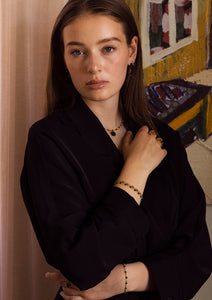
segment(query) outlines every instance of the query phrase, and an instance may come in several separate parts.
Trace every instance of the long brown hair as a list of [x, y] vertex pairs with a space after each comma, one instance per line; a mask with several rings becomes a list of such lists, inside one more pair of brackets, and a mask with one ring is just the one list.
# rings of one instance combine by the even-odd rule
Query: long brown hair
[[138, 51], [136, 61], [134, 65], [129, 67], [125, 81], [120, 92], [120, 105], [123, 114], [123, 118], [126, 120], [130, 117], [137, 123], [141, 125], [145, 124], [152, 128], [154, 127], [149, 113], [147, 108], [144, 94], [143, 79], [142, 58], [141, 43], [136, 23], [130, 9], [126, 3], [122, 0], [69, 0], [59, 15], [54, 26], [52, 34], [51, 43], [49, 66], [47, 81], [47, 93], [48, 113], [58, 110], [73, 107], [79, 95], [75, 88], [67, 71], [64, 60], [63, 28], [72, 22], [79, 16], [85, 13], [94, 15], [98, 14], [111, 16], [116, 18], [123, 25], [124, 31], [129, 46], [134, 35], [138, 37]]

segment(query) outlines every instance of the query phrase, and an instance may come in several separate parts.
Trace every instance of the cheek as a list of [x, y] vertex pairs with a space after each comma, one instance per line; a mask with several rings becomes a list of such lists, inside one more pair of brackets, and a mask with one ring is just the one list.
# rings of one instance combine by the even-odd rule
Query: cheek
[[83, 84], [82, 83], [82, 77], [80, 71], [79, 73], [79, 68], [77, 68], [74, 66], [67, 66], [67, 68], [69, 72], [72, 82], [74, 86], [78, 92], [81, 90]]
[[65, 62], [66, 64], [66, 66], [68, 70], [73, 83], [75, 86], [75, 83], [79, 83], [79, 79], [81, 74], [79, 70], [79, 66], [76, 64], [70, 64], [69, 62]]
[[72, 60], [69, 53], [68, 55], [66, 55], [64, 56], [64, 60], [66, 67], [68, 70], [71, 76], [73, 72], [74, 75], [75, 74], [77, 74], [76, 70], [80, 68], [79, 67], [77, 63], [73, 61], [73, 58]]
[[111, 71], [114, 77], [118, 80], [124, 81], [125, 80], [128, 64], [128, 62], [127, 58], [118, 58], [118, 59], [114, 61], [111, 67]]

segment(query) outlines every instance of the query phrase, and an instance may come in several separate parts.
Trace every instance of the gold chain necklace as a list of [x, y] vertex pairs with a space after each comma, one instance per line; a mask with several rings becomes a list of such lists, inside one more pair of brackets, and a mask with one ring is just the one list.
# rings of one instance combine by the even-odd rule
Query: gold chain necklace
[[117, 128], [113, 129], [109, 129], [105, 128], [105, 130], [107, 130], [112, 136], [116, 136], [116, 132], [121, 128], [124, 122], [123, 119], [120, 124]]

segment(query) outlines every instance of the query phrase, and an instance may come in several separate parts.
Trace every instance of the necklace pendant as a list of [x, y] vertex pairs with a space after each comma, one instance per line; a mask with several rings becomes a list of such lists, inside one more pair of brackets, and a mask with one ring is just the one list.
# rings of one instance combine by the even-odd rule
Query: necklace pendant
[[120, 124], [117, 128], [114, 129], [110, 129], [104, 128], [106, 130], [113, 136], [116, 136], [116, 131], [117, 131], [121, 128], [124, 123], [123, 120], [122, 120]]

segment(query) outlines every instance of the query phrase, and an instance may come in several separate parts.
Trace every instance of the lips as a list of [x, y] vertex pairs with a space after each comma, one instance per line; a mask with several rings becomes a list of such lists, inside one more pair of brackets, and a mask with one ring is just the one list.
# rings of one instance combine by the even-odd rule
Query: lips
[[86, 83], [86, 85], [91, 89], [100, 89], [104, 87], [107, 83], [107, 81], [101, 80], [92, 80]]

